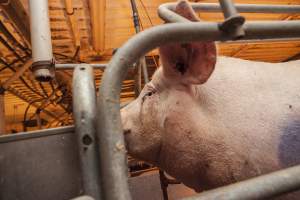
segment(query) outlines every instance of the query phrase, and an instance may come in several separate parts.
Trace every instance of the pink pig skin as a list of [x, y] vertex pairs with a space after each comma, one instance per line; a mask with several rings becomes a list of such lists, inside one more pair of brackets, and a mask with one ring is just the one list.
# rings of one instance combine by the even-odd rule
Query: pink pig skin
[[[300, 61], [296, 61], [275, 64], [249, 61], [235, 58], [216, 56], [216, 50], [213, 42], [197, 42], [186, 44], [172, 44], [160, 47], [160, 54], [162, 65], [154, 74], [151, 82], [146, 85], [138, 98], [121, 110], [122, 119], [127, 149], [132, 156], [156, 165], [186, 185], [198, 191], [214, 188], [243, 180], [293, 165], [300, 164]], [[186, 1], [179, 1], [176, 12], [193, 21], [199, 20]], [[300, 195], [296, 193], [282, 198], [283, 199], [299, 199]]]

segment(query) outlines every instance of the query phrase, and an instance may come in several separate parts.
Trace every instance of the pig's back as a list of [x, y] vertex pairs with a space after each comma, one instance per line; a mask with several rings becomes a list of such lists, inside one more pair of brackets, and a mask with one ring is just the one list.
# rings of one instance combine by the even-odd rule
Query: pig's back
[[[300, 65], [300, 61], [295, 61], [287, 63], [275, 64], [259, 62], [255, 62], [232, 58], [220, 57], [217, 63], [215, 71], [207, 83], [199, 87], [200, 93], [204, 92], [207, 96], [211, 115], [224, 134], [228, 135], [228, 142], [234, 144], [234, 148], [238, 150], [243, 149], [245, 153], [253, 156], [258, 161], [273, 163], [274, 166], [285, 167], [300, 164]], [[232, 138], [238, 138], [236, 142], [232, 141]]]

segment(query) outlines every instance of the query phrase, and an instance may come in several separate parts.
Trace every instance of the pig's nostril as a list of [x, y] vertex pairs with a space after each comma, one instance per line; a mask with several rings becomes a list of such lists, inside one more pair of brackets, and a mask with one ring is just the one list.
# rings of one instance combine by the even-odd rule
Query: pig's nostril
[[132, 133], [131, 132], [131, 130], [130, 129], [126, 129], [123, 131], [124, 135]]

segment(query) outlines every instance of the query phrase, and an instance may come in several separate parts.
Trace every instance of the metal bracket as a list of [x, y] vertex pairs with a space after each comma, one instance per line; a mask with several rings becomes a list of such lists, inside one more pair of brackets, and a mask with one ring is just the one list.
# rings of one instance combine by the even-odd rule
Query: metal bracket
[[219, 25], [219, 29], [228, 34], [229, 34], [230, 37], [235, 40], [243, 38], [245, 36], [245, 32], [242, 26], [245, 22], [245, 18], [243, 16], [239, 15], [236, 8], [231, 0], [219, 0], [223, 13], [225, 19], [226, 20]]
[[54, 78], [55, 76], [55, 60], [53, 59], [51, 60], [37, 61], [32, 63], [32, 71], [34, 72], [35, 78], [39, 81], [44, 82], [48, 82]]

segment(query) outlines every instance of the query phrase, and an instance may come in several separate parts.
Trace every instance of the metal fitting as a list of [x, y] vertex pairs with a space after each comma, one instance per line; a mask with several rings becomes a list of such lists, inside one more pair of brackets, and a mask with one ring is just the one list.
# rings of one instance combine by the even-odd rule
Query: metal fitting
[[41, 82], [48, 82], [54, 78], [55, 76], [55, 64], [54, 59], [50, 60], [42, 61], [37, 61], [32, 64], [32, 70], [36, 79], [37, 80]]

